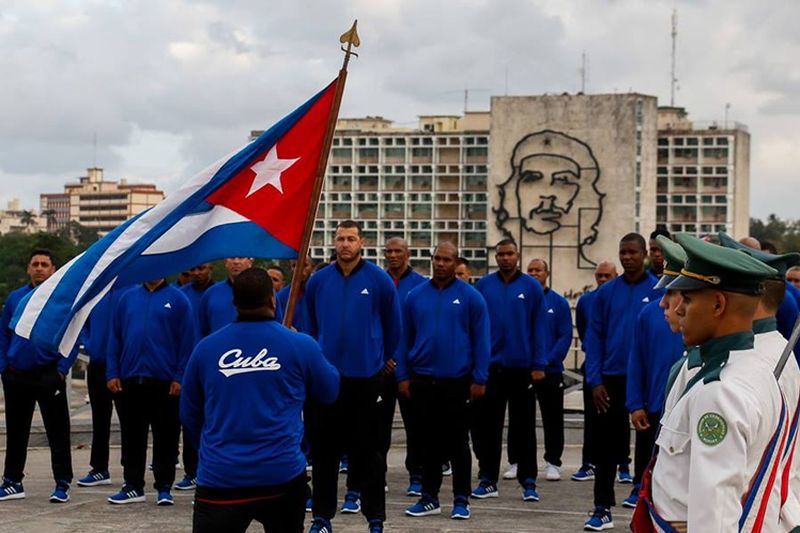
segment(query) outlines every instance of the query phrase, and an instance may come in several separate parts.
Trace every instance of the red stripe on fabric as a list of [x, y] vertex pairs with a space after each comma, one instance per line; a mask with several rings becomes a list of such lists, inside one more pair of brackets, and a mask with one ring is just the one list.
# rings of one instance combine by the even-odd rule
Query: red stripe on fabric
[[264, 496], [241, 499], [223, 500], [213, 500], [202, 498], [195, 498], [195, 500], [204, 503], [215, 505], [230, 505], [243, 504], [250, 503], [258, 501], [276, 499], [284, 495], [282, 494], [278, 494], [276, 495]]
[[788, 417], [784, 425], [784, 430], [780, 445], [775, 456], [776, 457], [767, 485], [763, 494], [762, 499], [752, 532], [755, 533], [760, 533], [762, 529], [766, 512], [770, 497], [771, 492], [780, 466], [781, 459], [788, 435], [788, 428], [789, 422]]

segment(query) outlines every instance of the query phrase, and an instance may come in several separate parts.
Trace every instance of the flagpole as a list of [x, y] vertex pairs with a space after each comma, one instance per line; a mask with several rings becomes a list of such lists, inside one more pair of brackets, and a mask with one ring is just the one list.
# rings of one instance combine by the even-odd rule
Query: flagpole
[[316, 171], [310, 206], [307, 213], [297, 260], [293, 270], [291, 287], [288, 302], [284, 315], [283, 324], [288, 327], [292, 326], [296, 304], [299, 297], [302, 273], [307, 258], [321, 193], [327, 168], [327, 163], [332, 143], [347, 76], [347, 69], [351, 55], [359, 56], [351, 48], [360, 46], [360, 40], [357, 33], [357, 19], [350, 29], [340, 37], [340, 42], [348, 46], [341, 48], [345, 53], [343, 64], [339, 72], [336, 83], [336, 89], [326, 130], [322, 151]]

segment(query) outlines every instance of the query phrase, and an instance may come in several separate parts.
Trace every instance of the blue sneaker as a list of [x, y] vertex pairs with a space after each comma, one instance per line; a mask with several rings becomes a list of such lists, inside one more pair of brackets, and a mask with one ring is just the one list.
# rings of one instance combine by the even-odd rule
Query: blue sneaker
[[308, 533], [333, 533], [333, 529], [331, 524], [329, 520], [321, 517], [314, 517]]
[[471, 517], [471, 513], [469, 504], [467, 496], [457, 496], [454, 500], [453, 508], [451, 512], [450, 518], [460, 520], [467, 520]]
[[355, 514], [360, 512], [361, 508], [360, 493], [355, 491], [347, 491], [343, 504], [340, 510], [341, 513], [346, 514]]
[[523, 501], [532, 501], [537, 502], [540, 500], [539, 495], [536, 488], [535, 480], [529, 478], [524, 481], [523, 487], [523, 495], [522, 497]]
[[133, 488], [132, 486], [125, 484], [120, 491], [108, 498], [107, 501], [112, 504], [125, 504], [136, 503], [145, 501], [145, 495], [143, 490]]
[[612, 517], [609, 508], [598, 506], [595, 509], [590, 519], [585, 522], [584, 526], [584, 530], [597, 531], [601, 531], [614, 528]]
[[310, 497], [306, 499], [305, 508], [305, 512], [309, 513], [312, 512], [313, 503], [313, 499]]
[[405, 510], [405, 514], [409, 516], [420, 517], [441, 514], [441, 508], [438, 501], [427, 495], [423, 494], [419, 501]]
[[77, 485], [83, 487], [87, 487], [103, 485], [110, 485], [111, 483], [110, 475], [108, 471], [101, 471], [93, 469], [88, 472], [87, 475], [77, 480]]
[[617, 478], [617, 482], [624, 484], [633, 484], [633, 479], [630, 473], [629, 465], [620, 465], [618, 471]]
[[442, 475], [446, 477], [447, 476], [451, 476], [452, 474], [452, 470], [451, 463], [448, 461], [442, 465]]
[[349, 468], [349, 462], [347, 456], [342, 456], [339, 467], [339, 473], [347, 473]]
[[184, 476], [184, 478], [172, 486], [177, 490], [192, 490], [196, 488], [196, 478], [192, 478], [188, 476]]
[[7, 478], [3, 478], [2, 486], [0, 486], [0, 501], [19, 499], [25, 498], [24, 488], [21, 482], [14, 482]]
[[637, 504], [639, 496], [639, 492], [640, 488], [638, 485], [635, 485], [629, 496], [622, 502], [622, 506], [628, 508], [635, 508]]
[[170, 506], [174, 505], [174, 499], [169, 490], [159, 490], [157, 498], [156, 505], [161, 506]]
[[571, 480], [576, 481], [589, 481], [595, 479], [595, 474], [594, 465], [588, 464], [584, 464], [571, 476]]
[[490, 482], [486, 480], [481, 480], [479, 484], [476, 488], [472, 490], [471, 495], [474, 498], [482, 499], [491, 498], [496, 498], [500, 495], [496, 484]]
[[51, 494], [49, 500], [52, 503], [65, 503], [70, 500], [69, 491], [70, 484], [64, 480], [60, 480], [56, 482], [55, 490]]
[[418, 476], [411, 476], [410, 479], [409, 485], [406, 491], [407, 496], [416, 496], [418, 497], [422, 495], [422, 489], [421, 478]]
[[383, 533], [384, 531], [383, 521], [376, 519], [369, 522], [369, 526], [368, 533]]

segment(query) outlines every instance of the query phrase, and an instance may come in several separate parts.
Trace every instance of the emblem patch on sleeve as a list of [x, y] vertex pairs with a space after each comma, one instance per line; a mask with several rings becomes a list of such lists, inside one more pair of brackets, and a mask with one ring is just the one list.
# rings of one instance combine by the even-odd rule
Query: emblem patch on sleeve
[[709, 446], [715, 446], [722, 442], [727, 433], [727, 424], [724, 418], [716, 413], [710, 412], [702, 415], [698, 423], [697, 430], [698, 436], [701, 442]]

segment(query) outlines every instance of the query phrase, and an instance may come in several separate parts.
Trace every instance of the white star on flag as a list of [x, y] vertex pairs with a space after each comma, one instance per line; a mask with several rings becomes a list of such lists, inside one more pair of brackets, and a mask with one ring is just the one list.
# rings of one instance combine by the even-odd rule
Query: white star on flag
[[249, 191], [246, 197], [250, 196], [264, 187], [271, 184], [279, 193], [283, 194], [283, 190], [281, 180], [281, 174], [301, 158], [289, 159], [279, 159], [277, 152], [277, 143], [269, 151], [265, 159], [253, 165], [251, 169], [256, 173]]

